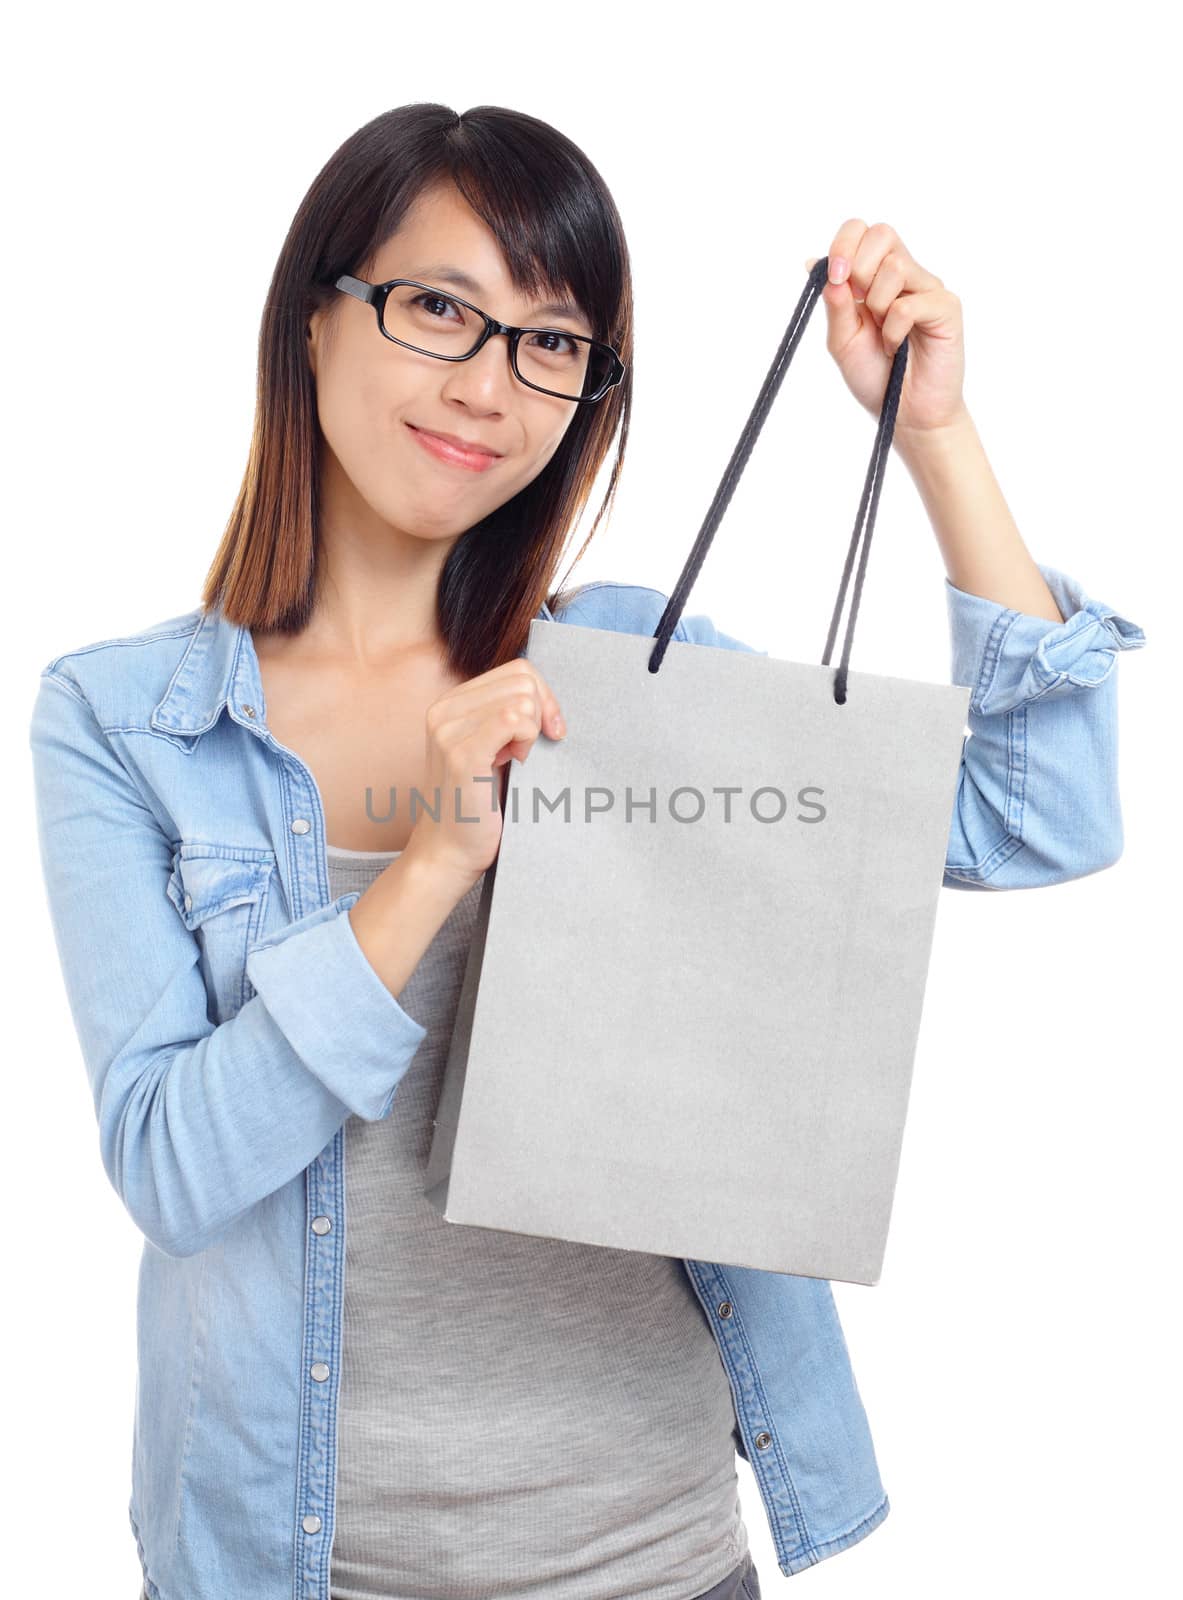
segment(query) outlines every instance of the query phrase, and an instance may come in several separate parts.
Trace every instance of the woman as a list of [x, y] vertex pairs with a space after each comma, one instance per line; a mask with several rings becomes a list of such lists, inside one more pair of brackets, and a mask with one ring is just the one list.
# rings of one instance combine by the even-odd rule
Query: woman
[[[106, 1172], [145, 1237], [139, 1296], [139, 1377], [130, 1512], [149, 1600], [366, 1600], [553, 1593], [575, 1600], [759, 1596], [737, 1492], [735, 1450], [752, 1464], [782, 1572], [789, 1576], [863, 1539], [889, 1510], [828, 1282], [445, 1224], [423, 1195], [423, 1168], [481, 880], [501, 841], [491, 785], [539, 739], [565, 736], [557, 698], [522, 653], [530, 619], [653, 633], [666, 599], [654, 589], [605, 582], [552, 593], [560, 551], [620, 430], [605, 506], [617, 483], [629, 415], [632, 315], [627, 249], [612, 199], [585, 155], [547, 124], [501, 108], [415, 104], [378, 117], [345, 141], [309, 189], [280, 255], [263, 318], [256, 427], [241, 493], [196, 611], [58, 656], [44, 669], [32, 723], [42, 864], [70, 1002], [91, 1081]], [[886, 228], [850, 221], [834, 237], [826, 297], [830, 349], [858, 400], [877, 416], [892, 354], [912, 334], [894, 442], [922, 490], [946, 564], [956, 680], [975, 687], [945, 882], [963, 888], [1029, 888], [1100, 870], [1120, 854], [1114, 658], [1145, 636], [1059, 571], [1033, 563], [1008, 517], [962, 403], [959, 305]], [[703, 616], [683, 618], [674, 637], [744, 650]]]

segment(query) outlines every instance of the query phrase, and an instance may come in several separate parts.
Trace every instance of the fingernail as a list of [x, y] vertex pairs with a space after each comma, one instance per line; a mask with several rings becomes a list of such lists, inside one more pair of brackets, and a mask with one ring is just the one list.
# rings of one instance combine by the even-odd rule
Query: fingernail
[[561, 738], [565, 736], [566, 730], [566, 726], [565, 721], [561, 714], [556, 714], [553, 725], [555, 738]]
[[849, 271], [849, 262], [840, 256], [830, 257], [828, 273], [831, 283], [839, 283], [845, 280]]

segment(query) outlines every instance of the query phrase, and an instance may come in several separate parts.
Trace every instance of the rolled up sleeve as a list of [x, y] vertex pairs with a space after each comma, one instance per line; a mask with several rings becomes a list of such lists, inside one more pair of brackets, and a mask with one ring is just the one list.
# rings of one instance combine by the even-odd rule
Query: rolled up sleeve
[[1121, 855], [1124, 842], [1118, 779], [1117, 654], [1146, 644], [1144, 630], [1106, 604], [1090, 598], [1076, 579], [1050, 566], [1038, 564], [1065, 621], [1058, 623], [1019, 612], [959, 589], [946, 579], [953, 682], [971, 688], [967, 735], [948, 843], [944, 885], [955, 888], [1015, 889], [1046, 886], [1086, 875], [1112, 865]]
[[[247, 959], [246, 974], [273, 1020], [301, 1061], [352, 1113], [366, 1120], [382, 1120], [390, 1113], [398, 1081], [391, 1078], [392, 1061], [407, 1062], [426, 1036], [426, 1029], [404, 1010], [375, 972], [356, 939], [348, 913], [361, 895], [353, 890], [320, 912], [293, 924], [271, 939], [255, 945]], [[342, 1032], [347, 1023], [348, 1052], [341, 1049]]]

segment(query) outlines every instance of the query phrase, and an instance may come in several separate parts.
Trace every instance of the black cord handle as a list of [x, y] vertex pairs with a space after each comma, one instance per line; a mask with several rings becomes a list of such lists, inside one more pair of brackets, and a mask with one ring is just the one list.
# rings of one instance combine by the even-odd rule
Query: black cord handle
[[[710, 506], [704, 522], [658, 624], [648, 666], [650, 672], [658, 671], [716, 530], [729, 503], [828, 275], [829, 256], [817, 260]], [[846, 702], [847, 674], [855, 621], [857, 616], [883, 476], [890, 449], [907, 360], [908, 338], [904, 337], [894, 357], [883, 400], [874, 445], [821, 664], [829, 665], [853, 563], [866, 518], [866, 536], [863, 542], [842, 654], [834, 679], [834, 699], [839, 705]]]

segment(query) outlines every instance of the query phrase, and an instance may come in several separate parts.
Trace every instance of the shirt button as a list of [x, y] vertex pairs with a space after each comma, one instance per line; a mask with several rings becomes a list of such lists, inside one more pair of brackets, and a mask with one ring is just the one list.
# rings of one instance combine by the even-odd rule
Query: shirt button
[[302, 1526], [304, 1531], [309, 1534], [314, 1534], [319, 1532], [322, 1526], [322, 1522], [319, 1516], [314, 1514], [308, 1514], [302, 1520]]
[[763, 1450], [768, 1448], [772, 1442], [771, 1435], [767, 1432], [760, 1432], [755, 1437], [754, 1442], [757, 1448]]
[[255, 715], [255, 710], [253, 706], [245, 703], [241, 707], [241, 709], [246, 716], [253, 719]]
[[311, 1226], [314, 1233], [318, 1235], [323, 1235], [328, 1233], [331, 1228], [331, 1221], [327, 1216], [321, 1215], [313, 1219]]
[[310, 1370], [310, 1374], [313, 1379], [318, 1382], [323, 1382], [327, 1380], [330, 1370], [328, 1365], [322, 1362], [318, 1362], [313, 1364]]
[[301, 835], [308, 833], [311, 827], [311, 823], [306, 819], [302, 818], [295, 818], [291, 824], [291, 832]]
[[731, 1317], [733, 1313], [733, 1308], [731, 1303], [725, 1300], [718, 1306], [718, 1315], [722, 1318], [726, 1319]]
[[184, 904], [186, 911], [191, 911], [193, 902], [191, 893], [186, 893], [184, 897]]

